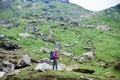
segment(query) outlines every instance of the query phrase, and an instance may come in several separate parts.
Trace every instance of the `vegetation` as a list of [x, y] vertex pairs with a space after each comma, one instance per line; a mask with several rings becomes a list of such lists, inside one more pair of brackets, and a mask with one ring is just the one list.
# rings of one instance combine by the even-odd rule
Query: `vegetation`
[[[120, 53], [120, 30], [120, 15], [119, 11], [116, 7], [108, 9], [104, 11], [98, 12], [92, 12], [85, 10], [82, 8], [73, 4], [52, 2], [54, 3], [53, 4], [49, 4], [40, 2], [36, 3], [28, 2], [24, 3], [19, 0], [18, 0], [13, 3], [11, 8], [3, 9], [5, 10], [0, 11], [0, 20], [4, 20], [7, 25], [9, 23], [14, 24], [18, 24], [17, 26], [13, 25], [12, 27], [8, 28], [3, 25], [0, 25], [0, 34], [3, 34], [9, 40], [21, 46], [25, 52], [29, 54], [31, 58], [38, 59], [48, 58], [49, 56], [50, 55], [40, 53], [39, 50], [41, 47], [52, 49], [54, 48], [54, 43], [49, 42], [45, 42], [41, 39], [42, 38], [37, 36], [31, 31], [33, 30], [25, 30], [26, 25], [27, 26], [31, 26], [36, 28], [39, 30], [35, 33], [45, 33], [49, 36], [51, 26], [52, 27], [57, 27], [53, 29], [55, 36], [56, 41], [61, 43], [62, 47], [62, 49], [68, 52], [73, 54], [75, 56], [80, 56], [84, 53], [88, 51], [87, 50], [83, 48], [90, 40], [94, 46], [95, 47], [94, 54], [96, 58], [102, 61], [108, 62], [112, 62], [116, 60], [118, 56], [120, 56], [119, 51]], [[78, 74], [85, 75], [89, 77], [93, 77], [97, 78], [94, 80], [108, 80], [107, 76], [113, 76], [117, 77], [114, 79], [118, 80], [120, 79], [119, 74], [120, 76], [120, 72], [113, 69], [113, 63], [110, 67], [106, 68], [100, 67], [100, 66], [99, 62], [92, 60], [84, 64], [79, 63], [79, 61], [73, 62], [67, 57], [63, 56], [62, 55], [62, 60], [58, 60], [62, 62], [60, 63], [65, 63], [66, 65], [77, 64], [81, 67], [83, 68], [90, 69], [94, 69], [96, 73], [92, 74], [88, 74], [80, 73], [72, 71], [71, 72], [63, 71], [48, 71], [44, 73], [37, 71], [33, 71], [33, 67], [34, 68], [36, 64], [34, 64], [30, 67], [28, 67], [21, 71], [21, 73], [11, 78], [11, 80], [27, 80], [27, 78], [30, 78], [30, 80], [36, 80], [40, 79], [51, 80], [56, 80], [56, 78], [59, 80], [80, 80], [78, 76]], [[99, 25], [103, 25], [103, 26], [107, 25], [110, 29], [109, 33], [95, 28]], [[29, 33], [30, 37], [28, 38], [24, 38], [18, 35], [20, 33], [25, 33], [25, 32]], [[71, 44], [75, 42], [76, 41], [79, 43], [75, 45], [70, 47], [63, 47], [64, 44]], [[71, 25], [72, 22], [77, 22], [78, 26]], [[90, 25], [94, 26], [91, 28], [87, 28], [87, 26], [91, 26]], [[64, 32], [63, 33], [62, 28], [66, 28]], [[49, 77], [49, 79], [46, 78]]]

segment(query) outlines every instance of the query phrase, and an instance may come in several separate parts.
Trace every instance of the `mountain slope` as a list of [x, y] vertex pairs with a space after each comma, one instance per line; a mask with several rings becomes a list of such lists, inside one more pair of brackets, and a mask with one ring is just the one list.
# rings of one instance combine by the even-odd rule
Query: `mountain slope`
[[[12, 7], [8, 8], [1, 9], [0, 14], [0, 34], [3, 34], [7, 40], [13, 42], [17, 44], [23, 48], [23, 52], [28, 53], [29, 53], [30, 57], [34, 59], [43, 59], [47, 57], [48, 59], [49, 55], [48, 54], [44, 54], [41, 52], [39, 52], [39, 49], [42, 48], [54, 49], [55, 45], [58, 41], [61, 45], [61, 49], [69, 53], [72, 53], [73, 56], [78, 57], [82, 56], [83, 53], [90, 51], [85, 46], [89, 47], [89, 44], [93, 46], [94, 48], [93, 52], [96, 60], [91, 60], [86, 62], [82, 64], [80, 63], [80, 59], [74, 62], [69, 57], [61, 56], [60, 62], [66, 64], [66, 65], [77, 64], [83, 68], [92, 69], [96, 70], [94, 74], [84, 74], [82, 75], [96, 77], [96, 76], [101, 80], [106, 80], [111, 79], [103, 76], [115, 76], [115, 78], [113, 79], [119, 80], [119, 71], [114, 70], [113, 68], [113, 64], [108, 66], [108, 68], [106, 68], [100, 67], [102, 62], [106, 62], [111, 63], [115, 61], [119, 55], [120, 43], [120, 37], [119, 33], [120, 27], [120, 15], [119, 11], [120, 10], [115, 7], [99, 12], [91, 12], [73, 4], [67, 3], [61, 3], [54, 1], [50, 3], [38, 2], [23, 2], [20, 0], [18, 0], [12, 3], [11, 2], [11, 6]], [[58, 71], [48, 71], [48, 76], [51, 75], [56, 74], [61, 79], [62, 76], [65, 76], [64, 80], [69, 76], [73, 75], [73, 79], [75, 78], [77, 74], [83, 74], [81, 73], [70, 72], [71, 73], [67, 74], [68, 72], [62, 71], [64, 72]], [[34, 64], [33, 66], [26, 69], [25, 70], [26, 72], [22, 71], [20, 75], [17, 76], [18, 80], [19, 80], [28, 76], [27, 69], [31, 71], [33, 71], [30, 69], [34, 67]], [[54, 42], [44, 41], [45, 36], [45, 40], [51, 33], [52, 32], [53, 32], [55, 37], [55, 43]], [[27, 33], [31, 36], [25, 38], [20, 36], [19, 37], [19, 33]], [[35, 76], [32, 77], [36, 78], [35, 73], [39, 76], [43, 74], [38, 72], [34, 72], [34, 71], [30, 73]], [[42, 38], [41, 34], [45, 34]], [[110, 72], [108, 75], [105, 73]], [[46, 74], [47, 75], [47, 71], [44, 75]], [[78, 77], [76, 79], [80, 80], [78, 78]], [[70, 79], [72, 80], [71, 76]], [[54, 80], [54, 75], [53, 78]]]

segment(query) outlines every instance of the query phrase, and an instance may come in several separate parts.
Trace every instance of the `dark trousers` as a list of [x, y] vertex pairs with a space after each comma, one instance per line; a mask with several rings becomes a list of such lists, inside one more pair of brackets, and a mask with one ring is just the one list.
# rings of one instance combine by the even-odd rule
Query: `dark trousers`
[[53, 69], [57, 68], [56, 69], [57, 71], [58, 68], [57, 59], [53, 59]]

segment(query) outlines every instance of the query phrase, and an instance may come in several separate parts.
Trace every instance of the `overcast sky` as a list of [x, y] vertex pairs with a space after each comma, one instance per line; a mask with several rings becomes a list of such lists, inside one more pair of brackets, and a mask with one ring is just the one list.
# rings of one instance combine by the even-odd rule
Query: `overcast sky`
[[99, 11], [109, 8], [118, 4], [120, 4], [120, 0], [68, 0], [72, 3], [74, 3], [81, 6], [86, 9], [93, 11]]

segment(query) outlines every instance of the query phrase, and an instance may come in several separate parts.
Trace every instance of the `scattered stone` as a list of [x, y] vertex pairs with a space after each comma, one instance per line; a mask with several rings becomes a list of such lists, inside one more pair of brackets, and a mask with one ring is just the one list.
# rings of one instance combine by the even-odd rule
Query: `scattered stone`
[[75, 69], [78, 69], [80, 67], [76, 64], [74, 65], [67, 66], [65, 70], [67, 71], [71, 71]]
[[65, 47], [70, 47], [75, 45], [78, 44], [78, 41], [76, 41], [70, 44], [64, 44]]
[[51, 50], [47, 48], [41, 48], [39, 51], [43, 53], [49, 53]]
[[60, 50], [60, 52], [63, 56], [64, 55], [68, 57], [71, 57], [72, 55], [72, 53], [69, 53], [62, 50]]
[[30, 37], [29, 33], [19, 33], [19, 36], [24, 37]]
[[92, 25], [87, 25], [86, 28], [93, 29], [95, 27]]
[[95, 28], [106, 32], [110, 32], [110, 28], [106, 25], [99, 25]]
[[94, 70], [85, 69], [79, 68], [77, 69], [73, 69], [73, 71], [85, 73], [91, 73], [91, 74], [95, 72]]
[[80, 62], [85, 62], [89, 60], [94, 59], [94, 57], [93, 52], [87, 52], [83, 54], [80, 59]]
[[83, 80], [96, 80], [93, 78], [89, 78], [83, 75], [79, 75], [79, 77]]

